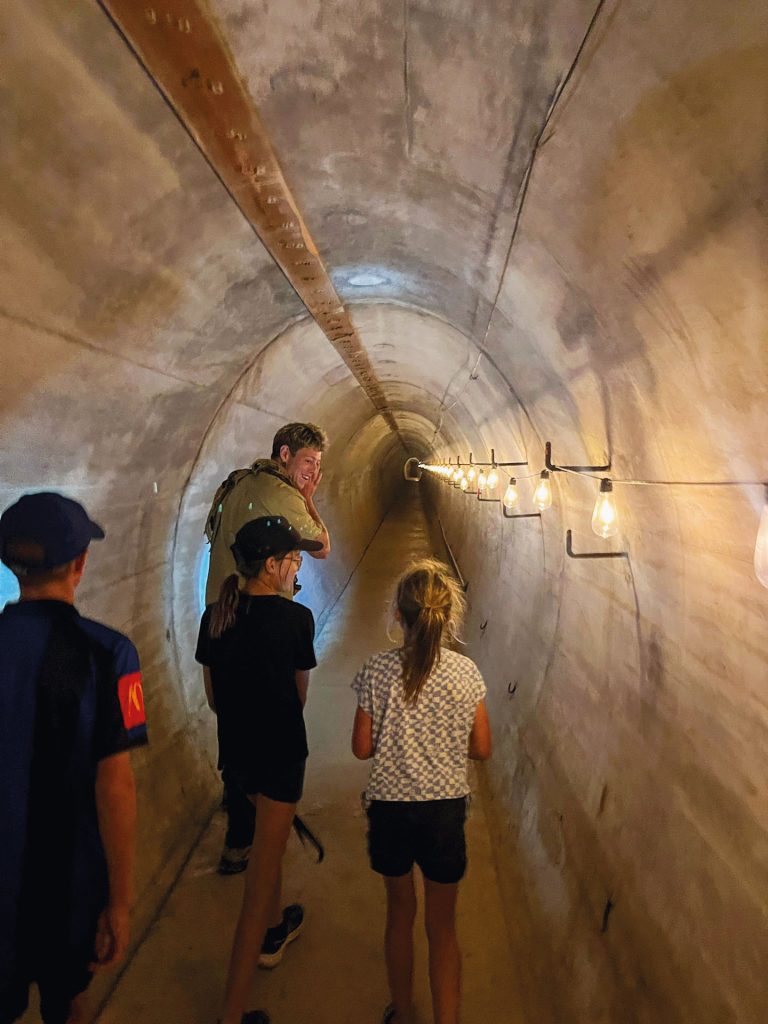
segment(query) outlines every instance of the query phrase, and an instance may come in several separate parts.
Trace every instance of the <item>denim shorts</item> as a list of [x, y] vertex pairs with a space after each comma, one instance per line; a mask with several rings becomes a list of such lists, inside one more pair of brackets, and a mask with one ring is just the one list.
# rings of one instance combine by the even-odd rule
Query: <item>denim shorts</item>
[[400, 877], [409, 873], [416, 862], [426, 879], [437, 883], [454, 884], [464, 876], [467, 863], [465, 836], [464, 830], [467, 808], [467, 797], [430, 801], [372, 801], [368, 809], [368, 849], [371, 866], [375, 872], [388, 877]]

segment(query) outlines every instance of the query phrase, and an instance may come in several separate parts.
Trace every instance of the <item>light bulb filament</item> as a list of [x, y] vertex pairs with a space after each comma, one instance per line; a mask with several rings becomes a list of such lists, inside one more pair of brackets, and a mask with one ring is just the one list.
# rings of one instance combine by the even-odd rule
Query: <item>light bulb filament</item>
[[505, 491], [503, 498], [503, 506], [509, 510], [515, 509], [519, 502], [519, 493], [517, 487], [515, 478], [511, 476], [508, 486]]
[[552, 502], [552, 493], [550, 475], [548, 471], [544, 470], [541, 474], [539, 482], [534, 493], [533, 502], [539, 510], [543, 512], [551, 506]]
[[612, 482], [607, 478], [602, 480], [600, 490], [595, 505], [592, 518], [592, 528], [596, 535], [604, 539], [614, 536], [618, 531], [618, 514], [613, 493]]

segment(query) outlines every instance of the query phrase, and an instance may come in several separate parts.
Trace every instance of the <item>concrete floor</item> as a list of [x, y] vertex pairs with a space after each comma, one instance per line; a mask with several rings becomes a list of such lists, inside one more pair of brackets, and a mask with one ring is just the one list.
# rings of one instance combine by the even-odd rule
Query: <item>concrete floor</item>
[[[416, 488], [409, 488], [404, 499], [385, 519], [330, 618], [317, 644], [319, 667], [312, 675], [307, 712], [310, 758], [301, 814], [326, 844], [326, 861], [315, 866], [294, 837], [289, 841], [285, 874], [285, 901], [301, 901], [306, 907], [305, 931], [276, 970], [257, 972], [251, 1005], [267, 1008], [277, 1024], [375, 1024], [387, 1000], [382, 944], [384, 906], [382, 881], [368, 869], [360, 799], [369, 767], [354, 760], [348, 747], [355, 702], [349, 685], [357, 668], [369, 654], [389, 644], [386, 634], [387, 608], [395, 578], [412, 558], [432, 553], [429, 531]], [[224, 814], [216, 813], [147, 938], [122, 977], [99, 1019], [100, 1024], [213, 1024], [219, 1011], [226, 965], [242, 889], [242, 876], [221, 879], [215, 872], [224, 829]], [[464, 1023], [521, 1022], [516, 967], [505, 925], [482, 806], [477, 799], [468, 826], [470, 865], [460, 896], [459, 923], [464, 965]], [[431, 1021], [423, 928], [419, 920], [417, 936], [416, 998], [419, 1023]]]

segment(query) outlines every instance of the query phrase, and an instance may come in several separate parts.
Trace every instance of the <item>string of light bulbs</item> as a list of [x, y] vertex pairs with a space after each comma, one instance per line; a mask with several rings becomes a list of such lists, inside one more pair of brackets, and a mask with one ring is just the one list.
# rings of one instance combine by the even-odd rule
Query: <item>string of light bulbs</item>
[[603, 540], [618, 535], [620, 523], [614, 496], [613, 486], [707, 487], [744, 487], [761, 486], [764, 490], [764, 502], [757, 533], [754, 556], [754, 567], [757, 580], [768, 589], [768, 482], [755, 480], [661, 480], [613, 477], [605, 475], [610, 466], [588, 467], [561, 466], [552, 462], [551, 445], [548, 441], [545, 448], [545, 469], [539, 472], [518, 476], [510, 476], [502, 498], [497, 497], [499, 482], [498, 466], [523, 465], [528, 463], [496, 463], [494, 449], [491, 449], [491, 463], [475, 463], [470, 455], [468, 463], [462, 463], [458, 455], [454, 464], [451, 460], [435, 465], [420, 463], [420, 468], [440, 477], [451, 485], [465, 493], [476, 496], [479, 501], [499, 502], [508, 513], [517, 512], [520, 506], [519, 481], [538, 478], [539, 482], [534, 490], [532, 498], [533, 505], [542, 513], [551, 507], [553, 498], [550, 474], [558, 472], [587, 477], [601, 482], [591, 518], [592, 531]]

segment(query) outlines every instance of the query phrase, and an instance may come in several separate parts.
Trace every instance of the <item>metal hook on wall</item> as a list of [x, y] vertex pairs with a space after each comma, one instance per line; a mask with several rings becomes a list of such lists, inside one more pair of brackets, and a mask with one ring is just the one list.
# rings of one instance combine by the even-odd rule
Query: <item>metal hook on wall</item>
[[491, 447], [491, 462], [472, 462], [472, 453], [470, 453], [470, 465], [474, 464], [476, 466], [497, 468], [501, 467], [522, 466], [527, 466], [529, 461], [497, 462], [495, 458], [495, 450]]
[[570, 558], [578, 559], [629, 558], [628, 552], [594, 552], [578, 553], [574, 552], [572, 544], [572, 532], [569, 528], [566, 532], [566, 552]]
[[541, 512], [533, 513], [512, 513], [503, 505], [503, 515], [505, 519], [528, 518], [541, 518]]
[[611, 462], [610, 457], [606, 465], [596, 466], [572, 466], [558, 465], [552, 462], [552, 445], [548, 440], [545, 444], [545, 463], [547, 470], [554, 472], [560, 471], [578, 473], [603, 472], [611, 469]]

